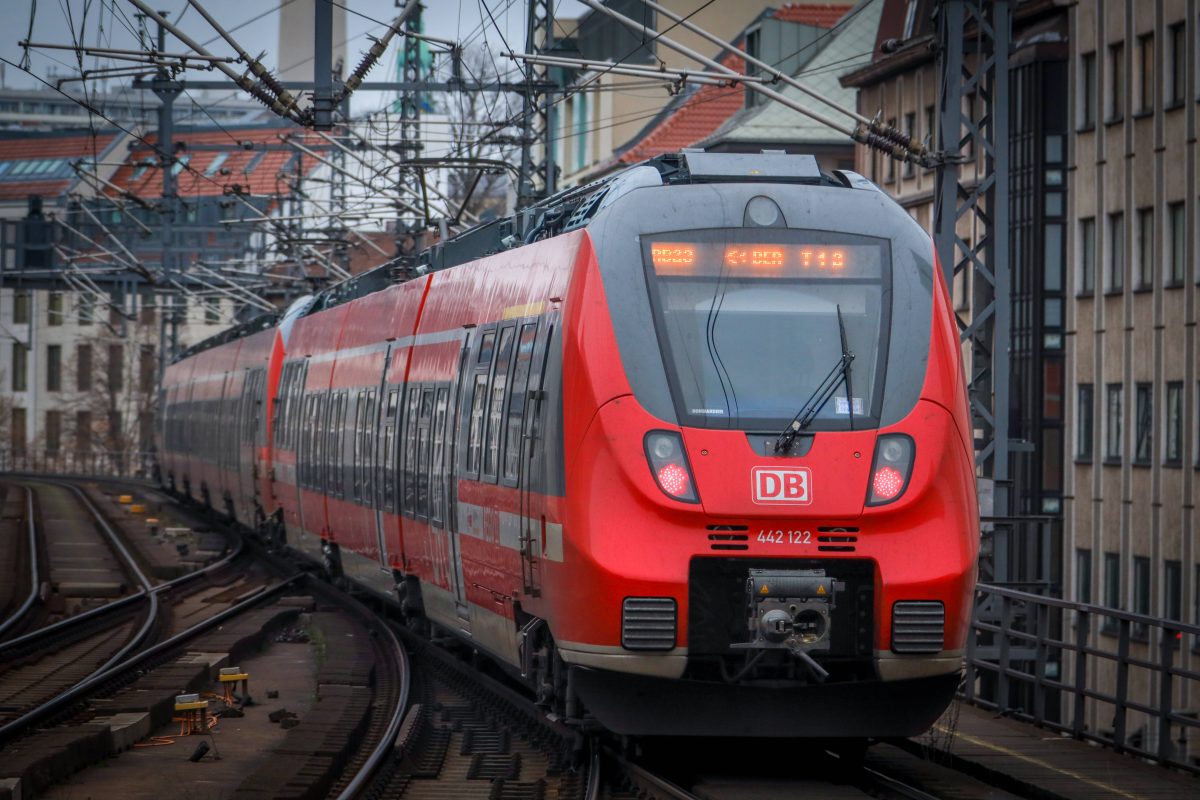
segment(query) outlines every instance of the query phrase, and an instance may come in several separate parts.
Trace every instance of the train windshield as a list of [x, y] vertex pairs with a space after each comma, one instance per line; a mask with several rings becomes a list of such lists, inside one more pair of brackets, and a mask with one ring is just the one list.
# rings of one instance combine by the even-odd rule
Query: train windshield
[[659, 234], [643, 239], [645, 265], [658, 336], [681, 425], [769, 432], [781, 430], [796, 414], [843, 355], [843, 331], [847, 349], [854, 357], [848, 373], [849, 388], [843, 384], [811, 423], [810, 430], [840, 430], [876, 426], [879, 420], [891, 307], [890, 253], [886, 240], [825, 232], [784, 229], [723, 229]]

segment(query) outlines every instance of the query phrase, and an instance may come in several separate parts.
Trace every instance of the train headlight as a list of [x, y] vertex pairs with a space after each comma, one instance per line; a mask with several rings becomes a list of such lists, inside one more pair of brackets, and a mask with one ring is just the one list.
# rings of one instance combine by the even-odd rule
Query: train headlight
[[883, 505], [893, 501], [902, 495], [907, 486], [911, 474], [915, 451], [914, 441], [908, 436], [903, 434], [885, 434], [878, 437], [872, 466], [870, 484], [868, 491], [867, 506]]
[[694, 480], [687, 459], [681, 435], [673, 431], [650, 431], [645, 435], [644, 444], [648, 465], [658, 487], [667, 495], [673, 499], [689, 503], [699, 503]]

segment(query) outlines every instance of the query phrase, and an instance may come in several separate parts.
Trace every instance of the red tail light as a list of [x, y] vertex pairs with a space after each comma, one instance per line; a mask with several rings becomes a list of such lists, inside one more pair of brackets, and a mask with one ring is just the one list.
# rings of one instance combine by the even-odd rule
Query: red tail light
[[645, 435], [644, 445], [649, 466], [657, 484], [664, 493], [673, 499], [689, 503], [699, 503], [698, 497], [680, 433], [671, 431], [651, 431]]
[[868, 506], [882, 505], [893, 501], [903, 494], [907, 486], [911, 472], [915, 454], [915, 444], [909, 436], [902, 434], [883, 434], [877, 439], [871, 474], [871, 480], [867, 501]]

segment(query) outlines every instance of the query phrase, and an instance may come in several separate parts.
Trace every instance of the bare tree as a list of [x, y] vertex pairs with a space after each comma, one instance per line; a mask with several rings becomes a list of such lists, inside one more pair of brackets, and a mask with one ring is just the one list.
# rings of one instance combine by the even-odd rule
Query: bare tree
[[62, 435], [64, 449], [73, 454], [76, 459], [95, 464], [95, 468], [127, 473], [137, 471], [144, 460], [140, 456], [151, 449], [158, 375], [155, 347], [157, 328], [153, 320], [120, 320], [102, 335], [83, 343], [91, 347], [90, 363], [81, 363], [78, 347], [71, 368], [74, 390], [61, 406], [73, 418], [64, 420]]

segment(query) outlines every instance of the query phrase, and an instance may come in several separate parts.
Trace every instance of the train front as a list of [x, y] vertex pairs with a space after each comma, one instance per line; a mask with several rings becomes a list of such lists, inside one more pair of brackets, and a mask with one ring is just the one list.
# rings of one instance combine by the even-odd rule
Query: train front
[[929, 238], [905, 212], [867, 181], [851, 173], [821, 177], [813, 160], [796, 156], [712, 156], [690, 156], [690, 180], [658, 186], [650, 173], [625, 177], [587, 228], [595, 258], [575, 276], [564, 334], [563, 417], [567, 513], [562, 568], [547, 576], [555, 639], [584, 706], [611, 730], [632, 734], [855, 737], [908, 736], [927, 729], [948, 704], [959, 680], [974, 586], [979, 527], [970, 436], [958, 336]]

